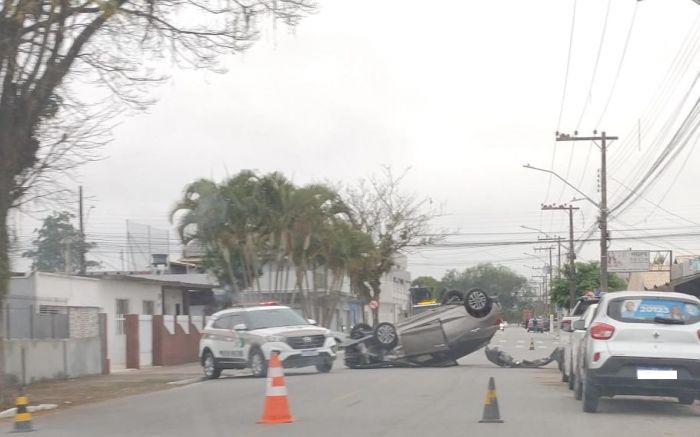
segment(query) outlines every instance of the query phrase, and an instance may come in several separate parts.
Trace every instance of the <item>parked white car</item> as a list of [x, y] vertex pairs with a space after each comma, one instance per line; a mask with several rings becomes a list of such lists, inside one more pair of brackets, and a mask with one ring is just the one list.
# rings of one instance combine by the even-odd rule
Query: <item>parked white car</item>
[[559, 323], [560, 330], [559, 333], [559, 338], [561, 354], [561, 358], [559, 362], [559, 369], [561, 373], [562, 382], [569, 382], [574, 362], [572, 355], [572, 336], [574, 332], [573, 327], [573, 323], [581, 318], [589, 307], [599, 302], [600, 297], [592, 295], [587, 295], [579, 298], [570, 314], [562, 318]]
[[267, 374], [267, 364], [273, 351], [277, 352], [284, 368], [293, 368], [315, 366], [319, 372], [326, 373], [331, 371], [336, 355], [336, 342], [330, 330], [316, 325], [313, 321], [304, 319], [301, 315], [289, 307], [276, 305], [258, 305], [260, 306], [236, 307], [214, 313], [205, 328], [200, 343], [200, 359], [206, 377], [210, 379], [218, 378], [224, 369], [237, 369], [250, 368], [254, 376], [261, 377]]
[[581, 318], [575, 321], [572, 326], [573, 330], [571, 334], [570, 348], [571, 352], [571, 366], [568, 383], [569, 389], [575, 390], [575, 398], [581, 400], [581, 382], [580, 380], [583, 343], [587, 329], [596, 313], [599, 304], [592, 304], [587, 309]]
[[691, 404], [700, 397], [700, 299], [690, 295], [670, 292], [617, 292], [604, 295], [584, 337], [580, 373], [583, 407], [584, 412], [597, 412], [600, 396], [627, 395], [676, 397], [681, 404]]

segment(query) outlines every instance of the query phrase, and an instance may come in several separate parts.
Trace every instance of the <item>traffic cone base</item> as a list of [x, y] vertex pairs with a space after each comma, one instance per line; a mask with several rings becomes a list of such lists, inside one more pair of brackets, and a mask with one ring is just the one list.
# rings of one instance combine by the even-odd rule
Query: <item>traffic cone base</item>
[[534, 340], [531, 338], [529, 346], [529, 350], [535, 350]]
[[290, 423], [294, 420], [290, 413], [285, 382], [283, 369], [277, 353], [272, 353], [269, 362], [267, 376], [265, 403], [262, 418], [256, 423], [263, 424], [267, 424]]
[[495, 386], [495, 381], [493, 377], [490, 377], [488, 387], [486, 395], [484, 409], [482, 418], [478, 423], [504, 423], [500, 416]]
[[12, 433], [23, 432], [30, 432], [35, 430], [33, 427], [31, 413], [29, 413], [27, 409], [28, 403], [28, 398], [24, 394], [23, 389], [22, 389], [19, 396], [16, 399], [16, 411], [14, 419], [14, 425]]

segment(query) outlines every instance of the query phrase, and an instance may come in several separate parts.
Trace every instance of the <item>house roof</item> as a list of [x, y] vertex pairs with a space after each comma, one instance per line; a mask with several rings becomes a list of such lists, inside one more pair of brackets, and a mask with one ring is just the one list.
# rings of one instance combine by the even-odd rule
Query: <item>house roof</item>
[[[201, 281], [195, 282], [181, 281], [176, 277], [181, 276], [185, 279], [192, 279], [190, 275], [167, 275], [167, 278], [161, 278], [162, 275], [141, 275], [119, 274], [111, 273], [95, 274], [95, 273], [84, 276], [59, 273], [37, 272], [31, 272], [24, 275], [23, 277], [27, 278], [33, 275], [38, 275], [64, 277], [79, 280], [108, 280], [136, 282], [148, 284], [202, 290], [210, 290], [218, 286]], [[22, 277], [16, 276], [14, 278], [18, 279]]]

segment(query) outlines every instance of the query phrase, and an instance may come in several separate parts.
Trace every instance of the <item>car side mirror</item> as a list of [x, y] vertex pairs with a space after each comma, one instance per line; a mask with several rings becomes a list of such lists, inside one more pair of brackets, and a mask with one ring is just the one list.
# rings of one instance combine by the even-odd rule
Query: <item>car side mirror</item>
[[586, 326], [585, 321], [586, 320], [580, 319], [573, 322], [573, 330], [586, 330]]
[[238, 323], [240, 324], [237, 324], [233, 327], [234, 331], [243, 331], [247, 330], [247, 326], [243, 323]]
[[316, 320], [312, 319], [307, 319], [310, 324], [313, 325], [318, 325], [318, 322]]

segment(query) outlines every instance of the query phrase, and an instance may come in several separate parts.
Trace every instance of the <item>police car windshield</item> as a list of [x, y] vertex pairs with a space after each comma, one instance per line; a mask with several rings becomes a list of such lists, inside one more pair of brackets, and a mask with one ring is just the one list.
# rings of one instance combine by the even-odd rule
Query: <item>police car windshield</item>
[[308, 321], [292, 309], [286, 308], [277, 308], [275, 309], [260, 310], [250, 311], [247, 313], [249, 329], [257, 329], [297, 325], [309, 325]]

